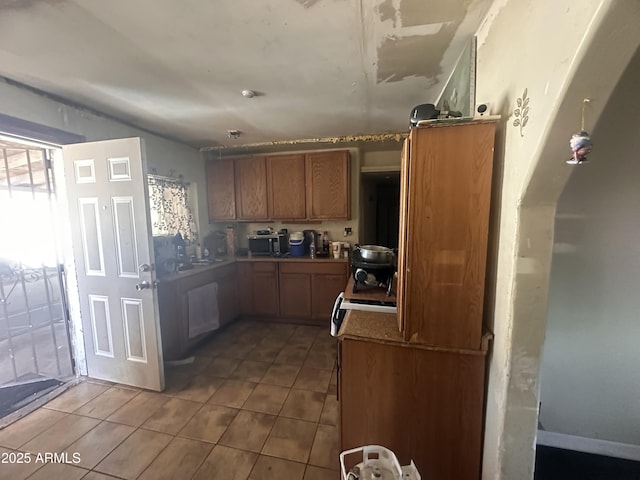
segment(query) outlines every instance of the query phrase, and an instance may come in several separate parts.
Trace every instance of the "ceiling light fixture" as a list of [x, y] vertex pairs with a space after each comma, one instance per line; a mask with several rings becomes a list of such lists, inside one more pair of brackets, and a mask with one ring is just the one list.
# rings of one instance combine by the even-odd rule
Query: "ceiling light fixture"
[[227, 134], [228, 138], [238, 139], [242, 132], [238, 130], [232, 129], [234, 130], [227, 130]]
[[245, 90], [242, 91], [242, 95], [247, 98], [253, 98], [256, 94], [254, 91], [245, 89]]

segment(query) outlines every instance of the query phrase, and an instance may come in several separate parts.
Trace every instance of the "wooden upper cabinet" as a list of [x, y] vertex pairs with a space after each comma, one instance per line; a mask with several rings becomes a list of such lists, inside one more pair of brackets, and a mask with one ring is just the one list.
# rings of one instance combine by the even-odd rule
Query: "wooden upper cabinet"
[[305, 155], [279, 155], [267, 157], [267, 185], [269, 208], [272, 219], [281, 220], [306, 219], [305, 164]]
[[266, 162], [265, 157], [253, 157], [249, 158], [235, 159], [235, 185], [237, 218], [240, 220], [265, 220], [269, 219], [268, 203], [267, 198], [267, 179]]
[[483, 308], [491, 192], [495, 122], [483, 122], [449, 125], [435, 125], [411, 130], [409, 160], [403, 166], [402, 178], [405, 182], [405, 197], [401, 202], [403, 231], [399, 250], [401, 315], [404, 323], [404, 339], [412, 342], [452, 348], [479, 349], [481, 344]]
[[330, 151], [328, 152], [314, 152], [306, 155], [307, 218], [311, 220], [334, 219], [350, 219], [350, 178], [349, 151]]
[[206, 165], [207, 189], [209, 218], [210, 222], [219, 221], [232, 220], [236, 219], [236, 208], [234, 178], [234, 162], [230, 159], [223, 159], [225, 160], [209, 161]]

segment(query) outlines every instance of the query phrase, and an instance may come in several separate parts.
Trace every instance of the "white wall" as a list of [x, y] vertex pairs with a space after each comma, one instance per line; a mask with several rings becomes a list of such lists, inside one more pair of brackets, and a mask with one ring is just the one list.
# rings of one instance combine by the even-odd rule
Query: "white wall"
[[[402, 142], [398, 142], [397, 150], [369, 151], [362, 152], [361, 168], [367, 169], [370, 171], [385, 170], [390, 168], [399, 170], [401, 166], [401, 162]], [[409, 129], [407, 128], [407, 134]]]
[[638, 152], [640, 97], [637, 86], [640, 75], [640, 51], [638, 51], [616, 89], [592, 134], [595, 145], [590, 162], [579, 167], [568, 182], [558, 203], [550, 285], [548, 317], [541, 375], [541, 409], [540, 420], [545, 430], [590, 438], [640, 445], [640, 309], [640, 200]]
[[[58, 129], [84, 136], [87, 141], [93, 141], [132, 137], [142, 137], [145, 143], [148, 167], [155, 167], [158, 174], [169, 175], [171, 169], [175, 169], [176, 174], [183, 174], [185, 181], [192, 183], [197, 194], [198, 212], [194, 212], [198, 219], [200, 227], [208, 225], [204, 163], [198, 150], [149, 134], [115, 121], [75, 108], [64, 105], [29, 90], [17, 87], [0, 80], [0, 113], [49, 127]], [[65, 246], [65, 268], [67, 272], [69, 311], [70, 309], [72, 346], [77, 368], [77, 374], [86, 375], [87, 371], [84, 349], [82, 326], [76, 277], [69, 244], [70, 226], [66, 223], [70, 220], [65, 217], [62, 221], [67, 226], [66, 231], [61, 231], [62, 241]], [[63, 178], [61, 157], [58, 152], [53, 158], [57, 178]], [[64, 196], [64, 188], [59, 188], [60, 196]]]
[[204, 162], [198, 150], [148, 133], [110, 119], [92, 114], [86, 111], [64, 105], [45, 97], [12, 85], [0, 80], [0, 113], [50, 127], [85, 136], [87, 141], [93, 141], [132, 137], [143, 137], [145, 142], [148, 166], [155, 167], [159, 175], [169, 175], [171, 169], [175, 169], [175, 174], [183, 174], [185, 181], [196, 184], [198, 210], [197, 215], [200, 230], [206, 233], [208, 224]]
[[[572, 170], [564, 162], [569, 154], [568, 139], [580, 126], [580, 114], [583, 97], [594, 98], [589, 108], [591, 127], [603, 109], [614, 86], [640, 41], [637, 25], [640, 18], [640, 5], [636, 2], [586, 0], [578, 3], [567, 0], [496, 0], [478, 33], [477, 98], [488, 101], [502, 117], [498, 130], [496, 146], [497, 179], [499, 184], [493, 227], [496, 246], [490, 256], [489, 310], [487, 320], [495, 335], [490, 357], [483, 462], [483, 479], [531, 479], [533, 475], [538, 414], [540, 360], [545, 328], [546, 308], [556, 200]], [[521, 98], [526, 88], [530, 99], [527, 126], [521, 130], [513, 124], [517, 98]]]

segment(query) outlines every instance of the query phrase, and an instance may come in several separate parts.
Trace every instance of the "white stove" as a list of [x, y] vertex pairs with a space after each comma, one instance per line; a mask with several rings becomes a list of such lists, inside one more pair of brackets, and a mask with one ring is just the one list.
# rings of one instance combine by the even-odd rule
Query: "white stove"
[[363, 302], [352, 300], [347, 299], [343, 299], [340, 305], [340, 308], [346, 310], [357, 310], [373, 312], [388, 313], [397, 313], [397, 306], [395, 305], [378, 304], [374, 303]]
[[358, 310], [363, 311], [396, 314], [397, 312], [397, 307], [395, 303], [387, 302], [381, 302], [366, 300], [347, 299], [344, 292], [341, 292], [336, 299], [334, 305], [330, 321], [330, 332], [332, 336], [337, 336], [344, 318], [348, 310]]

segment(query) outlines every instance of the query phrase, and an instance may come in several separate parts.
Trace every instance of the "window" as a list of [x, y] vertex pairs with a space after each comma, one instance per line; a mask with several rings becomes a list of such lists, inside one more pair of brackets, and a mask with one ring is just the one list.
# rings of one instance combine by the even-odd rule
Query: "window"
[[197, 240], [198, 236], [195, 222], [188, 196], [189, 185], [178, 179], [162, 177], [155, 175], [148, 175], [148, 181], [150, 201], [150, 213], [152, 228], [152, 235], [174, 235], [178, 233], [194, 242]]

